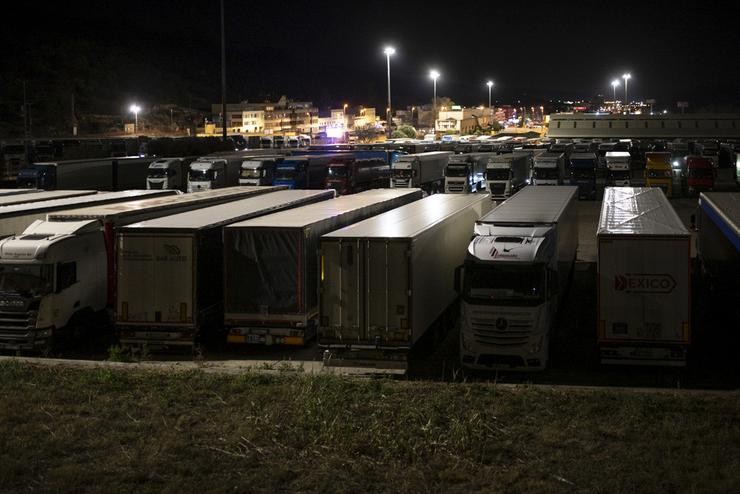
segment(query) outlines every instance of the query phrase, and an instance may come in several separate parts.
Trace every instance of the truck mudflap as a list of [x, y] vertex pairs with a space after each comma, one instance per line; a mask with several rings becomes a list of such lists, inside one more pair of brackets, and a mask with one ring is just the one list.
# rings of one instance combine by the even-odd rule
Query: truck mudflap
[[322, 357], [324, 367], [343, 367], [366, 368], [393, 373], [406, 373], [409, 367], [408, 348], [393, 347], [389, 348], [364, 346], [336, 346], [326, 347], [322, 346], [324, 349]]
[[609, 365], [634, 365], [657, 366], [686, 367], [687, 348], [683, 346], [650, 346], [602, 345], [600, 351], [601, 363]]
[[276, 345], [304, 346], [316, 336], [316, 328], [310, 325], [308, 327], [296, 328], [251, 327], [235, 327], [229, 328], [227, 336], [227, 343], [237, 344]]

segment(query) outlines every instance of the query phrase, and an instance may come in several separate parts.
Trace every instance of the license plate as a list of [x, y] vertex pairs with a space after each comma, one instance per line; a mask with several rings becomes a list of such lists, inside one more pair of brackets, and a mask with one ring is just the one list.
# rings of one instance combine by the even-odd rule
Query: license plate
[[264, 337], [260, 335], [255, 335], [251, 334], [246, 336], [246, 342], [250, 344], [260, 344], [264, 343]]

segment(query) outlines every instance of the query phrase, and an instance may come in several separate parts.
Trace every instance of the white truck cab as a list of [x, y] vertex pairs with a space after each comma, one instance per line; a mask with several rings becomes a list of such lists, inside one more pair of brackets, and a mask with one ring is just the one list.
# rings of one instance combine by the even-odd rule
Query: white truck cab
[[244, 160], [241, 165], [239, 180], [239, 185], [255, 186], [272, 185], [274, 177], [276, 165], [279, 161], [282, 161], [283, 157], [273, 156], [275, 157], [257, 157]]
[[106, 248], [100, 222], [96, 220], [61, 222], [51, 222], [37, 220], [21, 234], [0, 240], [0, 348], [10, 350], [30, 350], [48, 347], [57, 331], [74, 326], [76, 321], [84, 325], [106, 308]]
[[190, 164], [190, 170], [188, 176], [187, 192], [196, 192], [224, 187], [226, 176], [226, 162], [224, 159], [200, 158]]
[[146, 186], [146, 190], [158, 190], [162, 189], [183, 190], [183, 185], [185, 181], [184, 168], [184, 162], [182, 158], [162, 158], [156, 160], [149, 165]]

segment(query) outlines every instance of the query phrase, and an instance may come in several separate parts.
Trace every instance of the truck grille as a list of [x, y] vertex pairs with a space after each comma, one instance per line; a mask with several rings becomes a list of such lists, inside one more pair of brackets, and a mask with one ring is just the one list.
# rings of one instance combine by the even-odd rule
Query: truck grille
[[448, 182], [447, 185], [447, 191], [453, 193], [461, 193], [465, 192], [465, 184], [462, 182]]
[[392, 181], [392, 187], [395, 188], [406, 188], [410, 187], [409, 180], [405, 179], [395, 179], [395, 177]]
[[495, 183], [490, 185], [491, 193], [493, 195], [500, 196], [504, 195], [506, 187], [506, 184], [497, 184]]
[[[532, 327], [532, 321], [528, 319], [496, 318], [494, 319], [470, 318], [471, 326], [476, 342], [483, 345], [496, 346], [520, 346], [527, 343]], [[499, 320], [505, 320], [507, 324], [501, 324]]]
[[28, 337], [29, 332], [35, 329], [38, 312], [36, 310], [23, 312], [0, 311], [0, 341], [14, 340]]

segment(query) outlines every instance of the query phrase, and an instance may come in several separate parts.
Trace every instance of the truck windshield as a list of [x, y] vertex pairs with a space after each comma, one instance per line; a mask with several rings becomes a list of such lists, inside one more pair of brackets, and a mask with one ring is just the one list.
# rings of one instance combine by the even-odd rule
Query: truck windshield
[[465, 165], [447, 165], [445, 176], [450, 177], [466, 177], [468, 174], [468, 167]]
[[278, 168], [275, 173], [275, 180], [294, 180], [295, 174], [295, 169]]
[[263, 170], [259, 169], [243, 168], [241, 171], [241, 178], [261, 178]]
[[511, 175], [511, 169], [487, 169], [487, 180], [509, 180]]
[[393, 169], [393, 176], [399, 178], [411, 178], [413, 174], [411, 169], [399, 169], [395, 168], [397, 169]]
[[591, 169], [573, 169], [572, 174], [573, 178], [583, 180], [590, 180], [595, 179], [595, 170]]
[[329, 167], [328, 171], [328, 175], [334, 177], [346, 177], [348, 173], [347, 167], [346, 167], [342, 165], [334, 165]]
[[466, 298], [478, 302], [483, 302], [495, 305], [538, 305], [544, 301], [545, 289], [545, 271], [543, 265], [505, 265], [485, 266], [470, 264], [465, 268], [465, 282], [464, 293]]
[[559, 172], [558, 168], [534, 168], [534, 179], [542, 179], [555, 180], [559, 179]]
[[164, 178], [171, 177], [175, 175], [175, 169], [156, 168], [158, 169], [150, 169], [148, 174], [148, 178]]
[[214, 180], [214, 170], [197, 170], [199, 169], [193, 170], [191, 169], [188, 176], [189, 181], [193, 182], [210, 181]]
[[37, 296], [44, 295], [52, 291], [53, 271], [52, 265], [48, 264], [0, 264], [0, 292], [6, 292], [17, 293], [28, 296]]

